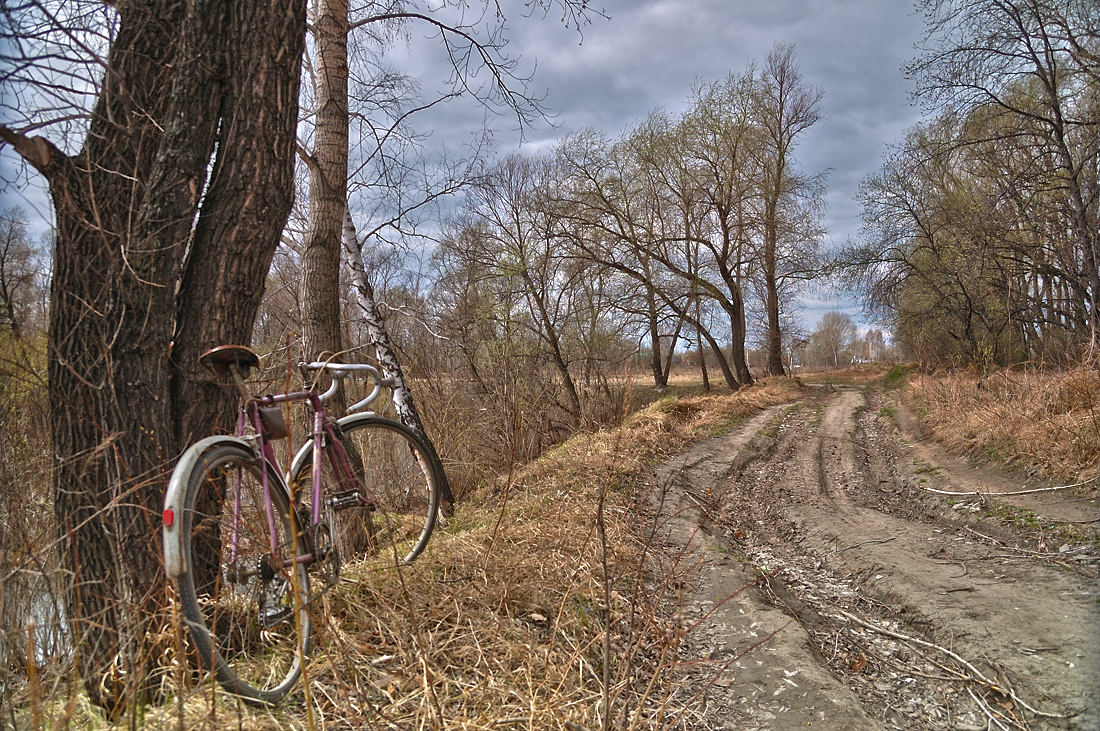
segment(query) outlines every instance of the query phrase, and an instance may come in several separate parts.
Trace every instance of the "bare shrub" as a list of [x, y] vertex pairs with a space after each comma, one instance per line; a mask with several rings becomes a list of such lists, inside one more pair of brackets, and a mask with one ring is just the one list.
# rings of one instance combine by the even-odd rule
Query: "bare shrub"
[[63, 586], [56, 553], [46, 429], [44, 344], [41, 337], [16, 338], [5, 332], [0, 337], [0, 527], [0, 718], [13, 719], [14, 703], [42, 704], [60, 673], [68, 652], [69, 640], [64, 630], [61, 599]]

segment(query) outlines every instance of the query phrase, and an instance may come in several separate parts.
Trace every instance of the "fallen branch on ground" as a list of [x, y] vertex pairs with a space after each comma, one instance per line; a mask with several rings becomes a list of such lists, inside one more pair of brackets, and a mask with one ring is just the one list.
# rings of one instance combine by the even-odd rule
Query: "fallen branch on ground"
[[888, 629], [862, 619], [841, 609], [837, 609], [840, 615], [868, 629], [902, 641], [936, 650], [953, 659], [971, 672], [970, 680], [979, 682], [1006, 697], [1010, 698], [1019, 705], [1036, 716], [1047, 718], [1066, 718], [1064, 714], [1055, 714], [1039, 711], [1024, 701], [1010, 688], [1004, 687], [1000, 684], [988, 678], [974, 665], [953, 651], [942, 646]]
[[1071, 484], [1049, 487], [1028, 489], [1016, 491], [998, 492], [991, 492], [978, 490], [961, 492], [943, 490], [917, 485], [920, 489], [937, 494], [952, 496], [974, 496], [989, 497], [1012, 496], [1069, 489], [1084, 486], [1097, 481], [1097, 476], [1083, 481]]

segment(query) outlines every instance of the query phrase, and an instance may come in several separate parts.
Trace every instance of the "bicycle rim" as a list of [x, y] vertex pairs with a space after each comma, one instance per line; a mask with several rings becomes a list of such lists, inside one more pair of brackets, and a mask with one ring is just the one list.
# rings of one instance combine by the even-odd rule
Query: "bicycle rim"
[[261, 462], [249, 451], [233, 445], [218, 446], [203, 455], [189, 481], [184, 520], [188, 571], [179, 578], [180, 598], [198, 658], [228, 691], [256, 705], [276, 702], [296, 683], [301, 671], [300, 658], [308, 654], [311, 630], [308, 610], [309, 580], [305, 566], [286, 560], [295, 555], [296, 525], [288, 508], [288, 499], [277, 477], [268, 471], [277, 550], [272, 554], [270, 525], [263, 493]]
[[[373, 553], [390, 556], [400, 563], [410, 563], [425, 549], [434, 528], [438, 511], [440, 478], [419, 437], [402, 424], [378, 416], [363, 414], [340, 419], [341, 440], [355, 474], [357, 488], [376, 504], [373, 510], [360, 508], [341, 512], [338, 516], [338, 531], [345, 555], [360, 553]], [[308, 491], [312, 472], [311, 460], [305, 458], [294, 478], [299, 488]], [[338, 490], [331, 462], [325, 459], [323, 480], [326, 492]]]

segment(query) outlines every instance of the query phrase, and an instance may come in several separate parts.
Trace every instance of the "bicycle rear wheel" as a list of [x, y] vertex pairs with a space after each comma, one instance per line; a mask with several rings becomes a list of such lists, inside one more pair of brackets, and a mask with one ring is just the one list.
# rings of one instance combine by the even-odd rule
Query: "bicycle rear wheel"
[[[340, 419], [338, 423], [341, 439], [356, 480], [356, 487], [369, 499], [373, 498], [378, 504], [363, 522], [350, 516], [365, 514], [362, 509], [341, 515], [341, 543], [349, 543], [368, 551], [391, 550], [399, 563], [410, 563], [425, 549], [435, 525], [440, 502], [441, 469], [419, 436], [401, 423], [372, 414], [354, 414]], [[290, 482], [308, 496], [312, 478], [312, 445], [307, 445], [295, 459]], [[331, 459], [322, 461], [323, 494], [330, 498], [340, 489]]]
[[[199, 659], [228, 691], [256, 706], [278, 702], [297, 681], [301, 672], [301, 659], [308, 655], [311, 641], [311, 623], [308, 609], [309, 577], [305, 566], [294, 561], [299, 528], [281, 478], [249, 449], [229, 443], [208, 448], [200, 457], [187, 481], [181, 525], [187, 570], [176, 580], [182, 608]], [[272, 551], [272, 534], [264, 494], [261, 470], [267, 470], [276, 548]]]

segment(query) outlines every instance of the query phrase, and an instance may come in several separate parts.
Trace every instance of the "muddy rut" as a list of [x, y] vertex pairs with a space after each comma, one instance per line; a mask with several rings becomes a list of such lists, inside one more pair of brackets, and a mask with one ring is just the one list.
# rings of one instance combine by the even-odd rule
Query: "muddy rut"
[[[934, 446], [898, 426], [898, 407], [876, 389], [844, 389], [810, 394], [803, 402], [766, 411], [728, 435], [714, 438], [661, 467], [654, 480], [653, 503], [664, 553], [693, 571], [673, 610], [686, 631], [679, 649], [684, 671], [676, 695], [693, 710], [675, 721], [681, 728], [1067, 728], [1100, 729], [1100, 619], [1095, 528], [1100, 509], [1095, 493], [1063, 492], [1025, 513], [983, 497], [941, 495], [934, 492], [1001, 491], [1020, 482], [939, 454]], [[1027, 516], [1023, 530], [1006, 523], [1004, 516]]]

